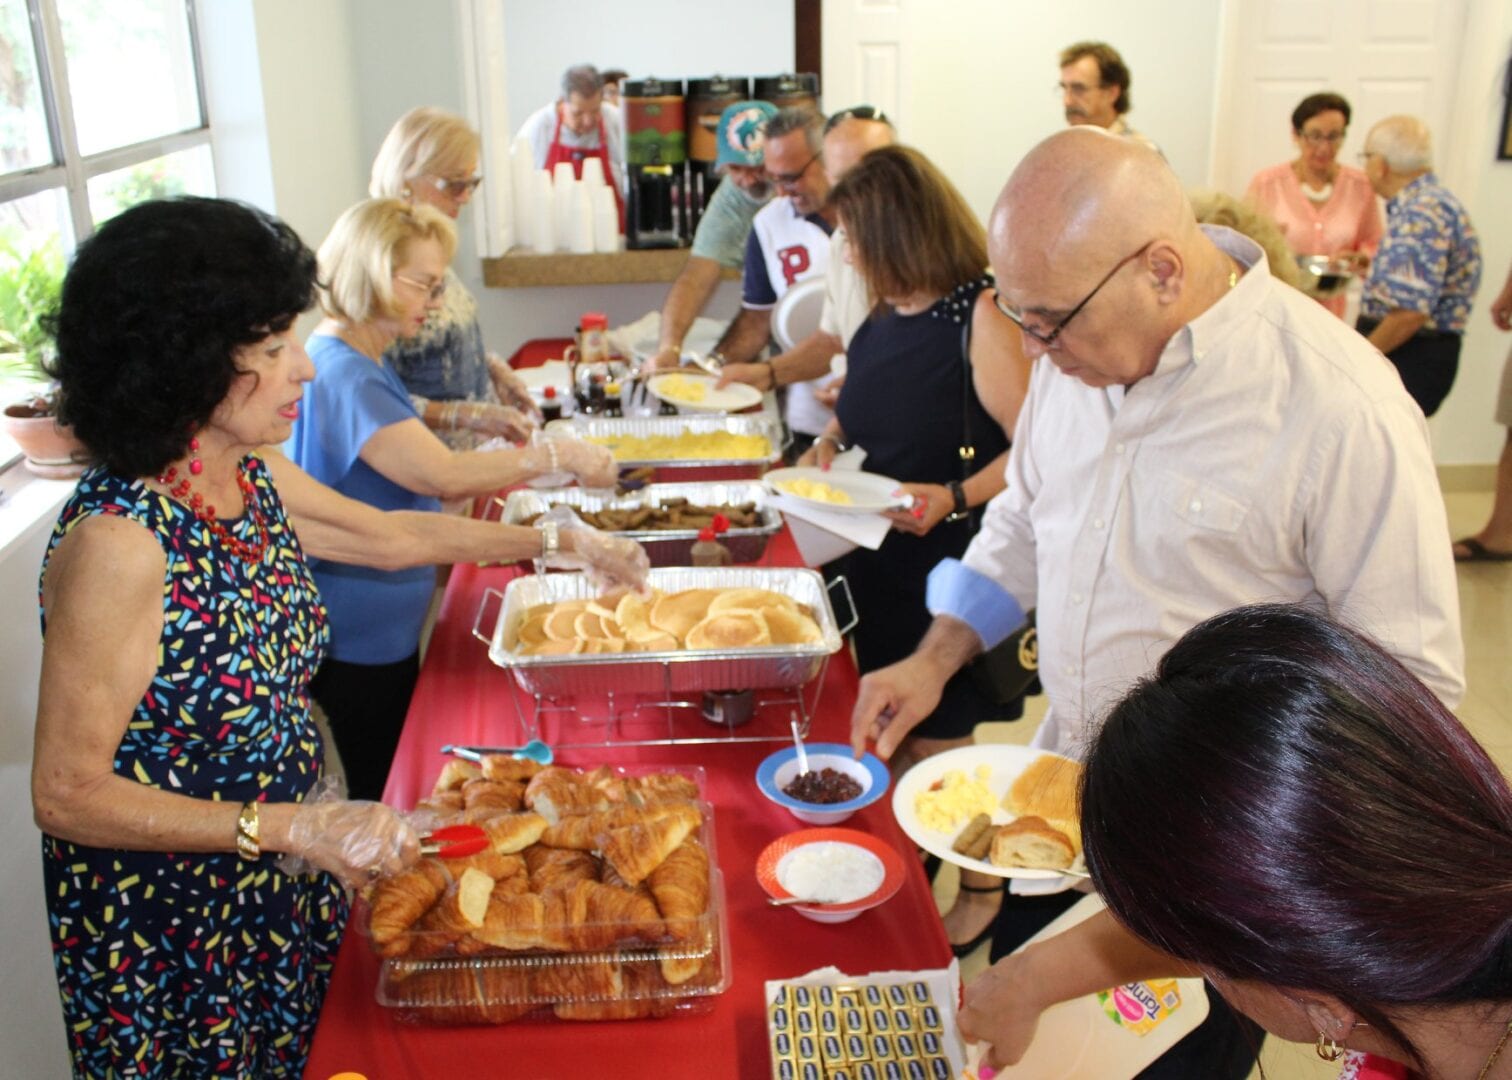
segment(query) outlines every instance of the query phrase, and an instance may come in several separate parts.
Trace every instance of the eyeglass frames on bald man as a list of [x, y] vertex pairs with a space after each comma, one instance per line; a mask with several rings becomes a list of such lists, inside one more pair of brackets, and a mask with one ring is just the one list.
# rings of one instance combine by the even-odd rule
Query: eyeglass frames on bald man
[[836, 112], [827, 119], [823, 131], [826, 135], [846, 120], [853, 119], [868, 121], [874, 121], [891, 124], [890, 120], [882, 110], [869, 105], [860, 105]]
[[447, 283], [444, 277], [433, 283], [429, 283], [407, 275], [396, 272], [393, 276], [397, 280], [401, 281], [427, 291], [427, 302], [439, 301], [445, 294], [447, 287]]
[[1124, 266], [1144, 253], [1156, 241], [1152, 240], [1118, 262], [1081, 302], [1077, 304], [1046, 334], [1026, 324], [1021, 313], [1015, 311], [1003, 301], [997, 289], [993, 289], [993, 301], [998, 310], [1013, 322], [1026, 334], [1048, 348], [1053, 346], [1067, 325]]
[[822, 152], [813, 155], [800, 169], [793, 173], [780, 174], [767, 171], [766, 176], [773, 184], [783, 187], [791, 187], [797, 184], [808, 170], [821, 156]]

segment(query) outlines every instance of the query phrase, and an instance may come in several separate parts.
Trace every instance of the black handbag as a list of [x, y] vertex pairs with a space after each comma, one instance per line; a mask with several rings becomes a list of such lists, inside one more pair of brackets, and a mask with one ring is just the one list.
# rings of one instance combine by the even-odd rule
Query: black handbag
[[[1038, 680], [1038, 646], [1035, 611], [1031, 609], [1027, 614], [1026, 623], [996, 646], [983, 652], [970, 661], [966, 668], [976, 689], [994, 705], [1010, 705], [1025, 696], [1043, 692]], [[972, 320], [968, 314], [963, 323], [961, 351], [963, 363], [962, 400], [963, 422], [963, 441], [960, 452], [964, 482], [970, 474], [975, 455], [970, 406], [972, 369], [969, 352]], [[974, 527], [980, 527], [980, 517], [974, 515]]]

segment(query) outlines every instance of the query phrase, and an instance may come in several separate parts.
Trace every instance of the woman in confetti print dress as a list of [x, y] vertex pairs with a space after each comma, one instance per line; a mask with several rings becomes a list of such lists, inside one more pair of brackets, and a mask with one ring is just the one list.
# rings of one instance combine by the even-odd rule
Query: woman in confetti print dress
[[[62, 512], [42, 573], [44, 648], [32, 790], [43, 850], [52, 947], [76, 1076], [299, 1077], [348, 911], [344, 887], [402, 867], [418, 855], [413, 829], [381, 803], [302, 801], [320, 777], [324, 746], [309, 716], [308, 685], [329, 635], [304, 552], [398, 566], [455, 559], [520, 559], [542, 550], [536, 530], [373, 509], [324, 488], [266, 446], [286, 438], [312, 367], [292, 330], [293, 318], [311, 302], [315, 258], [286, 225], [250, 208], [219, 200], [178, 199], [139, 205], [112, 220], [82, 246], [65, 282], [57, 323], [62, 414], [97, 459]], [[301, 856], [303, 868], [274, 866], [273, 852]]]

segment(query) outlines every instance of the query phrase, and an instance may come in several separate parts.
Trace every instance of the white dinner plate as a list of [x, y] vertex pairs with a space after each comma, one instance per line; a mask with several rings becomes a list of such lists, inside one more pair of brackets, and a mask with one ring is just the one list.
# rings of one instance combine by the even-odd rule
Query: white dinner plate
[[[732, 383], [722, 388], [716, 388], [716, 379], [704, 374], [682, 371], [653, 377], [647, 384], [650, 394], [683, 410], [694, 412], [736, 412], [762, 404], [763, 394], [752, 386], [741, 383]], [[670, 379], [684, 380], [689, 383], [703, 384], [705, 391], [704, 396], [695, 401], [671, 395], [666, 388]]]
[[[1046, 752], [1017, 745], [992, 744], [961, 747], [929, 757], [915, 765], [895, 783], [892, 802], [894, 815], [908, 837], [920, 847], [946, 861], [961, 867], [1000, 877], [1045, 880], [1065, 877], [1054, 870], [998, 867], [986, 861], [968, 858], [954, 851], [951, 846], [969, 819], [963, 819], [946, 832], [926, 827], [915, 812], [915, 797], [951, 771], [960, 771], [975, 780], [977, 767], [985, 765], [991, 770], [986, 782], [997, 805], [991, 818], [994, 825], [1008, 824], [1015, 817], [1001, 807], [1002, 799], [1021, 772]], [[1072, 867], [1083, 871], [1085, 862], [1079, 853]]]
[[[870, 514], [907, 508], [911, 503], [910, 497], [902, 491], [898, 481], [882, 475], [856, 470], [832, 469], [828, 471], [813, 467], [793, 467], [768, 471], [763, 478], [766, 487], [774, 493], [820, 511], [842, 514]], [[848, 504], [839, 504], [803, 497], [781, 486], [799, 479], [823, 483], [848, 495], [852, 501]]]

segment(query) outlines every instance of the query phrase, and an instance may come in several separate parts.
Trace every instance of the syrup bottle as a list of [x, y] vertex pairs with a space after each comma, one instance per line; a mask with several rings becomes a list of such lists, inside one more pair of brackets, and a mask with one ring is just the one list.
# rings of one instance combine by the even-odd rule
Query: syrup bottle
[[733, 565], [733, 556], [727, 547], [718, 541], [717, 536], [728, 530], [729, 521], [723, 514], [716, 514], [713, 523], [700, 531], [690, 553], [692, 567], [719, 567]]
[[541, 405], [542, 424], [563, 418], [563, 404], [559, 398], [556, 387], [548, 384], [543, 391], [543, 401]]

